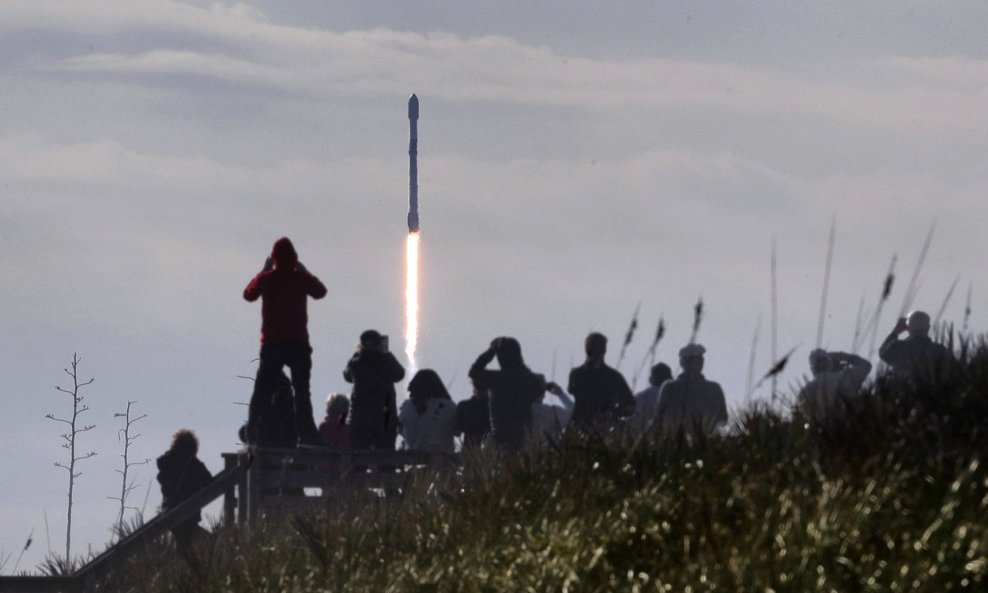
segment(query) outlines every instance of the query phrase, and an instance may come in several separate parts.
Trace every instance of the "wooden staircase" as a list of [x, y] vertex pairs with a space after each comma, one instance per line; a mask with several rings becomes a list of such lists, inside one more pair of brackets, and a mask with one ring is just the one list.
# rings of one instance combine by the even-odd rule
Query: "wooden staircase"
[[277, 449], [250, 447], [237, 452], [222, 454], [226, 466], [206, 487], [174, 509], [156, 516], [93, 559], [69, 576], [0, 576], [0, 593], [84, 593], [121, 561], [183, 522], [219, 497], [224, 496], [223, 521], [226, 525], [238, 524], [246, 528], [260, 517], [283, 513], [294, 514], [331, 509], [335, 495], [349, 489], [372, 489], [384, 492], [399, 490], [406, 486], [414, 472], [420, 469], [446, 467], [456, 463], [458, 456], [414, 451], [363, 451], [335, 450], [319, 447], [302, 447], [294, 449]]

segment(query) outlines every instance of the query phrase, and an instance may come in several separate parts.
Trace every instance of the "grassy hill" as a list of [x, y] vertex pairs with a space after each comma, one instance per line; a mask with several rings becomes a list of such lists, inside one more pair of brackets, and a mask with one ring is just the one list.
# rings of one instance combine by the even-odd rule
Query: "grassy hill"
[[731, 434], [690, 443], [682, 437], [655, 435], [637, 438], [618, 434], [571, 436], [502, 464], [487, 454], [465, 455], [461, 469], [422, 477], [403, 494], [381, 498], [368, 495], [341, 500], [321, 515], [271, 518], [250, 532], [226, 528], [188, 559], [158, 550], [131, 562], [105, 588], [125, 591], [230, 592], [648, 591], [843, 592], [866, 591], [984, 591], [988, 585], [988, 478], [985, 466], [988, 422], [988, 346], [963, 344], [958, 372], [931, 385], [910, 388], [883, 383], [868, 390], [855, 410], [830, 422], [813, 425], [764, 404], [742, 411]]

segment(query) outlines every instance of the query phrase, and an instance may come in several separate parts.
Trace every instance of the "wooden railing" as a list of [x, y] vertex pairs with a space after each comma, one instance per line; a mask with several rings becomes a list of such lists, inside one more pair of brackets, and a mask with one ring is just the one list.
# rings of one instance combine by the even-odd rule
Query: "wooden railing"
[[88, 584], [105, 575], [113, 565], [137, 551], [145, 544], [153, 540], [181, 523], [221, 496], [229, 496], [237, 484], [242, 481], [242, 474], [249, 465], [229, 467], [215, 477], [205, 488], [176, 507], [151, 519], [101, 554], [87, 563], [72, 575], [55, 577], [33, 576], [0, 576], [0, 592], [6, 593], [37, 592], [55, 592], [72, 593], [84, 591]]
[[370, 488], [386, 491], [403, 488], [416, 470], [424, 468], [436, 468], [456, 463], [456, 455], [436, 454], [414, 451], [354, 451], [317, 448], [277, 449], [252, 448], [240, 452], [223, 454], [227, 468], [246, 467], [235, 493], [230, 492], [224, 504], [224, 516], [227, 523], [239, 522], [248, 525], [263, 512], [280, 510], [289, 511], [318, 510], [328, 508], [335, 494], [345, 489]]
[[0, 576], [0, 593], [81, 593], [106, 574], [113, 566], [183, 522], [219, 497], [224, 496], [224, 523], [247, 526], [263, 514], [280, 512], [311, 511], [329, 508], [334, 495], [346, 489], [370, 488], [386, 491], [404, 488], [416, 470], [450, 466], [458, 461], [455, 455], [405, 451], [347, 451], [322, 448], [272, 449], [251, 447], [235, 453], [223, 453], [225, 469], [215, 477], [208, 486], [173, 509], [156, 516], [69, 576]]

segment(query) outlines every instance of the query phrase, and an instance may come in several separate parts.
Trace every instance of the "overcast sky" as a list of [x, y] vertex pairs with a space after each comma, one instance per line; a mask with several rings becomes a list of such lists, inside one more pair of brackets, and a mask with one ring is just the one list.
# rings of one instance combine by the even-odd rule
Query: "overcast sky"
[[[635, 306], [641, 301], [640, 330], [621, 367], [631, 379], [662, 313], [669, 328], [658, 357], [670, 363], [689, 336], [693, 305], [701, 294], [707, 307], [699, 338], [708, 348], [707, 376], [722, 383], [733, 407], [744, 403], [752, 334], [762, 318], [756, 372], [769, 368], [770, 245], [778, 242], [779, 352], [800, 346], [781, 383], [798, 384], [815, 340], [830, 220], [836, 216], [837, 234], [824, 346], [850, 350], [859, 304], [874, 308], [891, 256], [899, 254], [898, 279], [880, 331], [889, 331], [929, 226], [938, 224], [914, 305], [937, 313], [954, 278], [961, 278], [943, 317], [961, 324], [968, 287], [973, 284], [972, 329], [983, 331], [988, 137], [988, 5], [983, 2], [756, 3], [746, 2], [528, 2], [214, 2], [5, 0], [0, 11], [0, 315], [5, 485], [0, 496], [0, 547], [16, 556], [32, 529], [35, 541], [20, 568], [34, 568], [48, 550], [64, 549], [65, 474], [58, 427], [43, 416], [68, 413], [64, 367], [80, 353], [92, 431], [81, 437], [81, 448], [97, 451], [78, 482], [75, 551], [106, 543], [119, 483], [118, 413], [132, 399], [145, 418], [133, 455], [154, 460], [180, 426], [198, 431], [205, 463], [218, 472], [223, 451], [233, 451], [249, 394], [257, 355], [260, 306], [242, 301], [241, 292], [279, 236], [291, 236], [303, 261], [330, 289], [326, 300], [310, 303], [315, 409], [327, 393], [346, 390], [340, 372], [362, 330], [373, 327], [392, 335], [392, 349], [402, 351], [405, 216], [407, 207], [407, 97], [414, 91], [421, 100], [419, 158], [423, 269], [419, 364], [439, 371], [458, 399], [468, 395], [467, 367], [494, 336], [518, 336], [531, 367], [563, 382], [591, 328], [610, 335], [612, 365]], [[139, 467], [133, 504], [153, 513], [160, 501], [152, 467]]]

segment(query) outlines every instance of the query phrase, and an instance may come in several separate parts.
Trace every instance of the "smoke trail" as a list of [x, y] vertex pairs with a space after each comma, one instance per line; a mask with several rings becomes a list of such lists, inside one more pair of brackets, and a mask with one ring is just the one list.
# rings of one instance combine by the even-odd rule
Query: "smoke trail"
[[405, 353], [408, 361], [409, 371], [407, 376], [413, 376], [417, 370], [416, 357], [419, 329], [419, 268], [420, 234], [416, 232], [412, 232], [407, 235], [406, 250], [406, 274], [405, 307], [406, 326], [405, 331]]

